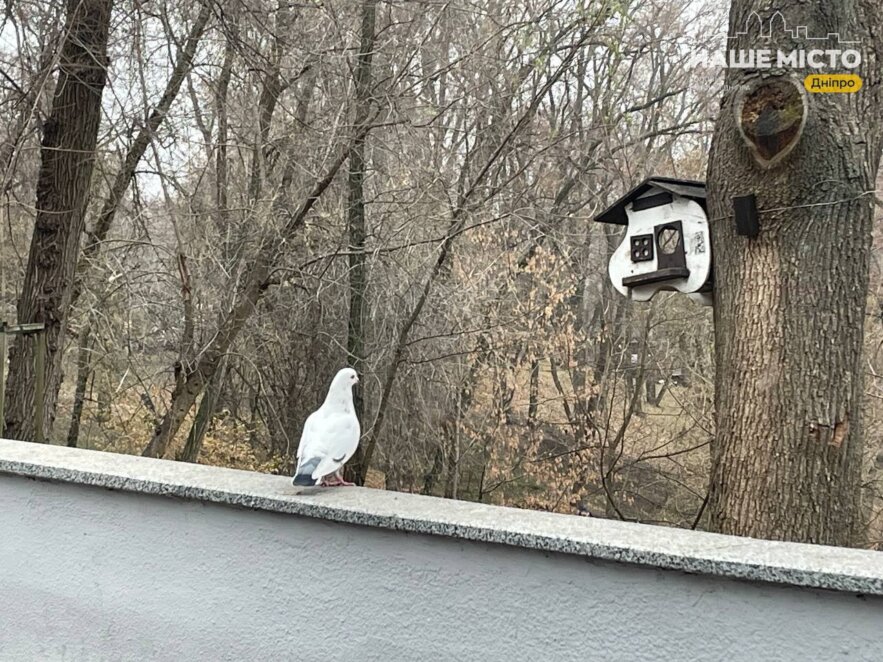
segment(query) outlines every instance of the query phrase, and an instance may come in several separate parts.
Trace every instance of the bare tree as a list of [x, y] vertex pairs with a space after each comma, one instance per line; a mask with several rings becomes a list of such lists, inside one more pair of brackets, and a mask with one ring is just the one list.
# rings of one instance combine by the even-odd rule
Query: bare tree
[[[766, 538], [841, 545], [856, 544], [861, 526], [860, 490], [863, 448], [863, 345], [875, 182], [881, 155], [880, 72], [869, 53], [881, 51], [883, 25], [877, 4], [862, 1], [832, 13], [820, 2], [781, 5], [787, 23], [805, 25], [810, 34], [849, 33], [868, 48], [860, 74], [867, 80], [861, 94], [805, 96], [801, 72], [730, 69], [708, 170], [715, 257], [716, 419], [710, 506], [713, 527], [722, 532]], [[744, 34], [743, 28], [752, 10], [768, 21], [772, 12], [753, 0], [733, 0], [730, 13], [730, 34], [737, 38], [733, 49], [771, 48], [758, 34]], [[751, 239], [737, 234], [733, 217], [733, 197], [755, 193], [760, 210], [760, 235]], [[801, 47], [784, 32], [773, 35], [773, 46], [786, 52]]]
[[[74, 309], [84, 288], [84, 281], [90, 278], [90, 267], [112, 227], [114, 219], [135, 174], [136, 169], [153, 137], [167, 115], [191, 66], [197, 47], [208, 24], [211, 13], [209, 5], [205, 4], [201, 9], [185, 41], [184, 47], [178, 57], [160, 100], [126, 152], [123, 162], [102, 205], [94, 226], [86, 232], [86, 240], [76, 277], [76, 281], [69, 308]], [[91, 365], [90, 360], [94, 311], [78, 333], [77, 373], [73, 406], [67, 437], [67, 446], [76, 446], [85, 397], [85, 392]], [[50, 401], [56, 402], [60, 381], [56, 386], [56, 390], [48, 394]], [[61, 355], [55, 355], [55, 361], [61, 361]]]
[[[49, 393], [56, 393], [61, 379], [61, 359], [70, 300], [88, 201], [101, 113], [101, 100], [106, 80], [108, 35], [112, 0], [68, 0], [64, 40], [59, 60], [59, 75], [50, 115], [44, 125], [37, 190], [37, 213], [18, 311], [19, 323], [45, 323], [48, 359], [45, 363], [45, 384]], [[11, 352], [6, 395], [5, 437], [31, 440], [35, 433], [32, 415], [36, 380], [33, 345], [23, 336], [19, 336]], [[55, 398], [50, 398], [43, 412], [42, 429], [49, 430], [55, 414]]]
[[[579, 0], [444, 2], [224, 0], [186, 5], [161, 0], [116, 6], [108, 43], [111, 69], [89, 190], [87, 223], [68, 314], [67, 352], [56, 351], [63, 372], [54, 427], [67, 424], [69, 444], [282, 473], [289, 471], [304, 417], [320, 403], [331, 375], [348, 361], [360, 369], [364, 440], [351, 472], [370, 486], [542, 509], [691, 527], [710, 526], [717, 511], [746, 523], [759, 502], [733, 492], [734, 460], [755, 447], [771, 453], [767, 440], [724, 432], [715, 483], [729, 485], [719, 498], [708, 495], [714, 420], [714, 334], [711, 311], [665, 293], [646, 305], [632, 304], [610, 288], [605, 265], [621, 239], [590, 220], [645, 176], [703, 177], [723, 85], [750, 83], [691, 63], [698, 44], [711, 45], [726, 17], [720, 0]], [[742, 372], [727, 368], [729, 422], [766, 354], [743, 355], [742, 320], [751, 320], [793, 358], [796, 319], [774, 306], [785, 340], [765, 324], [766, 313], [737, 310], [735, 302], [767, 292], [753, 255], [775, 244], [788, 297], [821, 287], [816, 274], [795, 286], [787, 237], [794, 222], [806, 228], [820, 262], [830, 268], [821, 240], [824, 210], [844, 214], [866, 200], [828, 204], [874, 188], [863, 172], [843, 190], [782, 181], [792, 171], [810, 182], [803, 145], [829, 111], [855, 118], [879, 106], [872, 73], [862, 71], [867, 86], [858, 96], [814, 96], [807, 134], [787, 160], [761, 175], [732, 133], [734, 96], [728, 93], [712, 177], [724, 182], [712, 228], [720, 242], [725, 347]], [[61, 2], [11, 4], [3, 10], [10, 39], [0, 45], [0, 107], [8, 120], [0, 129], [0, 307], [8, 319], [23, 289], [36, 215], [39, 128], [50, 114], [65, 25]], [[870, 250], [872, 284], [863, 347], [851, 334], [837, 355], [860, 351], [865, 360], [864, 428], [883, 430], [883, 331], [877, 311], [883, 279], [879, 238]], [[818, 208], [761, 212], [766, 230], [753, 240], [732, 236], [730, 197], [754, 187], [765, 209], [819, 203]], [[870, 447], [863, 460], [868, 509], [859, 516], [879, 540], [883, 489]], [[822, 380], [798, 408], [804, 414], [830, 394], [848, 404], [851, 447], [857, 395], [823, 370]], [[829, 10], [825, 27], [863, 37], [839, 10]], [[806, 320], [820, 338], [847, 323]], [[738, 166], [730, 177], [721, 164], [727, 159]], [[857, 366], [843, 358], [841, 376]], [[841, 291], [847, 269], [835, 269]], [[874, 162], [855, 160], [870, 174]]]
[[[367, 134], [355, 142], [348, 158], [347, 220], [349, 239], [349, 307], [347, 349], [350, 364], [360, 373], [364, 371], [365, 355], [365, 305], [367, 281], [365, 252], [366, 230], [364, 181], [367, 167], [365, 150]], [[363, 132], [365, 122], [369, 119], [372, 101], [372, 74], [371, 69], [375, 38], [375, 27], [377, 4], [376, 0], [365, 0], [362, 5], [360, 43], [354, 73], [355, 84], [354, 115], [354, 125], [359, 133]], [[354, 404], [357, 416], [362, 420], [364, 410], [361, 389], [357, 389], [354, 395]], [[360, 454], [353, 463], [353, 467], [358, 467]]]

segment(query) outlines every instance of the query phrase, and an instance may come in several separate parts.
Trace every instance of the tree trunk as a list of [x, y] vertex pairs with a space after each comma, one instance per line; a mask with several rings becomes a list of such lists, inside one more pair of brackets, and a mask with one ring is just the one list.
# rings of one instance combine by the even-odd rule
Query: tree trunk
[[223, 260], [223, 264], [227, 265], [230, 258], [229, 253], [230, 236], [231, 230], [229, 222], [228, 197], [228, 158], [227, 154], [229, 135], [228, 111], [227, 107], [228, 103], [229, 84], [231, 79], [235, 52], [233, 40], [228, 37], [225, 46], [224, 58], [218, 83], [215, 102], [217, 123], [217, 139], [215, 185], [216, 219], [219, 231], [225, 236]]
[[536, 427], [539, 402], [540, 361], [536, 357], [530, 361], [529, 394], [529, 398], [527, 416], [528, 426], [532, 429]]
[[175, 460], [193, 463], [197, 462], [205, 436], [214, 414], [226, 372], [226, 361], [222, 361], [221, 365], [207, 386], [184, 446], [181, 452]]
[[[349, 285], [350, 293], [347, 344], [347, 351], [350, 365], [360, 374], [364, 372], [365, 357], [364, 326], [367, 279], [364, 254], [366, 233], [364, 195], [365, 157], [366, 133], [354, 143], [348, 159], [348, 189], [347, 222], [349, 234]], [[362, 6], [362, 16], [360, 44], [355, 73], [356, 96], [355, 101], [355, 126], [360, 129], [368, 119], [371, 102], [371, 66], [375, 37], [376, 0], [365, 0]], [[358, 453], [346, 472], [357, 479], [360, 485], [364, 480], [365, 472], [360, 470], [362, 456]], [[354, 407], [359, 420], [363, 421], [363, 387], [354, 391]]]
[[90, 315], [89, 321], [80, 331], [78, 342], [77, 361], [77, 372], [73, 407], [67, 437], [67, 447], [77, 447], [88, 379], [91, 373], [91, 364], [90, 357], [93, 320]]
[[[37, 184], [37, 213], [18, 311], [18, 323], [42, 323], [46, 325], [47, 358], [45, 362], [44, 383], [49, 394], [57, 393], [61, 378], [61, 355], [68, 309], [71, 298], [81, 236], [83, 232], [101, 112], [101, 99], [106, 80], [108, 34], [112, 0], [67, 0], [66, 37], [59, 60], [59, 75], [50, 116], [44, 125], [40, 167]], [[33, 418], [34, 390], [33, 344], [19, 334], [10, 355], [5, 434], [6, 438], [31, 439], [34, 434]], [[49, 435], [56, 408], [55, 398], [49, 397], [43, 412], [43, 428]]]
[[442, 470], [443, 460], [443, 455], [441, 446], [437, 446], [433, 455], [433, 463], [424, 475], [424, 480], [421, 494], [428, 495], [432, 495], [434, 487]]
[[446, 466], [444, 494], [445, 498], [454, 499], [458, 499], [460, 476], [461, 448], [460, 439], [460, 423], [459, 418], [451, 421], [447, 425], [443, 426], [444, 438], [450, 442], [448, 447], [445, 452], [445, 462]]
[[[728, 69], [724, 97], [711, 151], [708, 180], [715, 262], [716, 423], [709, 508], [713, 528], [721, 532], [763, 538], [840, 545], [856, 544], [861, 523], [860, 494], [862, 435], [863, 336], [873, 215], [873, 190], [881, 155], [880, 70], [873, 68], [872, 52], [880, 53], [883, 24], [876, 1], [830, 3], [789, 1], [777, 4], [789, 26], [805, 26], [810, 36], [839, 32], [843, 39], [861, 40], [865, 62], [859, 70], [865, 89], [853, 94], [803, 94], [803, 78], [814, 71]], [[754, 238], [736, 235], [732, 197], [755, 193], [760, 214], [760, 234]], [[774, 28], [771, 44], [754, 32], [730, 41], [730, 49], [815, 49]], [[741, 32], [751, 11], [757, 11], [768, 26], [771, 13], [760, 0], [732, 0], [729, 34]], [[765, 118], [777, 128], [799, 116], [803, 106], [808, 112], [804, 129], [786, 131], [780, 144], [764, 143], [757, 125]], [[788, 141], [796, 142], [792, 152], [773, 156]], [[790, 93], [782, 82], [790, 77], [797, 84]], [[756, 135], [753, 148], [746, 143]]]

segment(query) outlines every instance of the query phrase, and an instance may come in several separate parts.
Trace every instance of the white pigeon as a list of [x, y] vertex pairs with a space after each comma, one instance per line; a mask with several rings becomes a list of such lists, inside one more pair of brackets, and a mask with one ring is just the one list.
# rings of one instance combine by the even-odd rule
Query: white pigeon
[[[352, 389], [359, 380], [356, 371], [351, 368], [344, 368], [334, 376], [323, 404], [306, 419], [297, 454], [297, 467], [292, 483], [297, 486], [310, 486], [314, 485], [331, 486], [354, 485], [343, 480], [339, 472], [356, 451], [360, 437], [360, 425], [354, 409]], [[333, 482], [326, 479], [333, 474]]]

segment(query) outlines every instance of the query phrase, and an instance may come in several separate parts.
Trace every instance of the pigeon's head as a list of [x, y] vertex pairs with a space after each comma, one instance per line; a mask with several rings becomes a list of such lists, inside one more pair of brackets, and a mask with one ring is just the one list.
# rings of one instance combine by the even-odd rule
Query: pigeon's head
[[352, 368], [344, 368], [337, 373], [332, 383], [332, 386], [338, 386], [342, 388], [350, 388], [359, 382], [358, 373]]

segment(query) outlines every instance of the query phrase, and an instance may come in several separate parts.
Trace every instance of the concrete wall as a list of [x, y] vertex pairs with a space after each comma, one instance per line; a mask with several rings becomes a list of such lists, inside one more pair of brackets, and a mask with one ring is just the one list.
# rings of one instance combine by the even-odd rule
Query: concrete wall
[[515, 547], [353, 525], [288, 514], [258, 511], [210, 503], [0, 474], [0, 660], [571, 660], [871, 660], [883, 657], [883, 598], [702, 576]]

